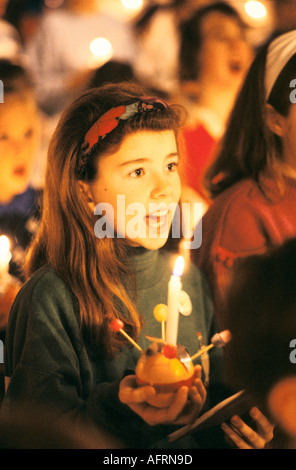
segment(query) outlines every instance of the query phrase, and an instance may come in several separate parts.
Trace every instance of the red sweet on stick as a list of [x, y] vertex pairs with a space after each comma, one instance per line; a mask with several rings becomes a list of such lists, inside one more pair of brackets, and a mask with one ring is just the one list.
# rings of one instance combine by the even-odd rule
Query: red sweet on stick
[[215, 345], [214, 346], [218, 347], [222, 347], [226, 345], [231, 339], [231, 334], [229, 330], [223, 330], [222, 332], [218, 333], [215, 334], [211, 339], [211, 343]]
[[120, 319], [115, 319], [111, 322], [110, 326], [111, 328], [114, 332], [118, 332], [123, 328], [124, 324]]
[[229, 330], [225, 330], [221, 332], [214, 335], [211, 339], [211, 344], [205, 347], [202, 347], [196, 354], [191, 357], [191, 361], [195, 359], [210, 349], [214, 347], [224, 347], [231, 339], [231, 334]]
[[124, 323], [119, 319], [114, 319], [110, 324], [110, 328], [115, 332], [121, 332], [128, 340], [130, 342], [140, 351], [142, 352], [143, 351], [141, 347], [123, 330]]
[[177, 351], [176, 347], [172, 345], [166, 344], [164, 346], [162, 350], [163, 355], [167, 358], [169, 359], [173, 359], [173, 358], [177, 357]]

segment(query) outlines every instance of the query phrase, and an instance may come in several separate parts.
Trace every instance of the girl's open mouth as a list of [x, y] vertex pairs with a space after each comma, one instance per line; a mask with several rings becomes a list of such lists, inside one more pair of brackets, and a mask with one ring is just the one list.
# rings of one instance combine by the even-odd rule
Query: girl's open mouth
[[234, 61], [229, 64], [229, 67], [232, 73], [240, 73], [242, 71], [243, 67], [241, 62], [237, 61]]
[[16, 177], [17, 176], [21, 177], [25, 175], [27, 171], [25, 165], [22, 165], [15, 167], [13, 171], [13, 173]]
[[168, 210], [166, 209], [167, 210], [158, 211], [147, 215], [145, 218], [146, 223], [149, 227], [150, 228], [154, 230], [161, 231], [168, 227]]

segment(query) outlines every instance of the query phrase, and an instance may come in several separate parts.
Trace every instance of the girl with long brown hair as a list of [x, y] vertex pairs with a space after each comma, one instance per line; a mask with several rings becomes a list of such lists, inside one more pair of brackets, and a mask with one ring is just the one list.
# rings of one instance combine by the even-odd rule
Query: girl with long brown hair
[[[29, 255], [27, 269], [29, 279], [16, 300], [11, 312], [5, 347], [6, 355], [5, 363], [8, 386], [3, 409], [24, 401], [32, 405], [44, 404], [59, 415], [86, 418], [97, 426], [106, 427], [129, 446], [148, 447], [166, 435], [171, 428], [163, 425], [188, 423], [199, 413], [205, 402], [206, 391], [201, 378], [201, 365], [196, 365], [193, 387], [182, 386], [168, 408], [157, 408], [146, 403], [156, 392], [152, 386], [136, 387], [134, 370], [141, 353], [121, 335], [110, 330], [110, 323], [115, 319], [123, 321], [126, 332], [144, 349], [151, 343], [144, 335], [159, 337], [159, 324], [153, 317], [154, 306], [167, 301], [167, 289], [172, 270], [172, 252], [161, 249], [167, 242], [174, 211], [166, 208], [171, 205], [176, 209], [181, 193], [178, 165], [177, 133], [182, 121], [182, 111], [158, 99], [144, 96], [142, 90], [130, 84], [115, 84], [87, 91], [64, 112], [50, 144], [44, 198], [44, 209], [40, 229]], [[178, 343], [186, 346], [191, 355], [197, 350], [195, 332], [199, 331], [207, 341], [212, 332], [213, 310], [204, 279], [196, 267], [189, 263], [182, 278], [183, 287], [191, 299], [192, 311], [189, 316], [180, 315]], [[145, 209], [138, 218], [139, 230], [131, 230], [134, 214], [118, 205], [118, 196], [124, 197], [125, 205], [131, 209], [138, 205]], [[211, 384], [219, 381], [217, 366], [212, 369]], [[157, 209], [151, 210], [150, 204], [159, 204]]]
[[296, 29], [270, 41], [259, 51], [250, 69], [234, 107], [217, 157], [209, 168], [206, 177], [206, 186], [213, 201], [203, 220], [203, 243], [197, 253], [198, 265], [205, 273], [212, 289], [215, 305], [215, 312], [219, 327], [225, 327], [226, 300], [236, 261], [247, 256], [264, 253], [274, 246], [281, 245], [287, 238], [296, 237], [296, 154], [295, 127], [296, 123], [295, 92], [296, 63]]

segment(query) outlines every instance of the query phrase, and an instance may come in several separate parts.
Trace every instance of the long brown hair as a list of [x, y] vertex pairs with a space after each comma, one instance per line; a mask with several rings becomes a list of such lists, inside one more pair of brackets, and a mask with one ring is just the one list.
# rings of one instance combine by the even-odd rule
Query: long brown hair
[[[265, 118], [265, 100], [264, 77], [268, 43], [261, 48], [252, 64], [233, 108], [218, 154], [206, 172], [204, 183], [212, 198], [214, 198], [226, 189], [244, 178], [251, 178], [257, 183], [263, 194], [267, 195], [261, 178], [267, 172], [279, 182], [281, 180], [277, 164], [283, 159], [281, 139], [268, 129]], [[290, 82], [295, 76], [296, 66], [296, 53], [282, 70], [271, 92], [268, 102], [277, 112], [284, 116], [288, 115], [291, 104], [289, 97], [291, 91]]]
[[[108, 238], [98, 239], [94, 233], [95, 216], [91, 213], [79, 187], [79, 182], [82, 178], [77, 175], [77, 165], [84, 137], [91, 126], [100, 116], [113, 107], [119, 106], [129, 99], [143, 95], [143, 90], [134, 84], [123, 83], [119, 84], [109, 84], [86, 92], [65, 111], [52, 138], [49, 148], [44, 194], [43, 211], [40, 229], [30, 251], [27, 263], [27, 276], [47, 264], [69, 285], [77, 300], [79, 308], [82, 326], [89, 336], [92, 344], [99, 344], [105, 353], [115, 354], [125, 341], [122, 335], [113, 335], [108, 325], [113, 318], [124, 319], [125, 329], [134, 338], [138, 337], [141, 327], [141, 321], [134, 304], [135, 299], [128, 297], [126, 279], [128, 273], [125, 240]], [[177, 107], [170, 106], [161, 110], [145, 112], [126, 121], [121, 121], [120, 125], [103, 139], [103, 143], [98, 145], [91, 157], [83, 179], [89, 182], [97, 177], [98, 161], [101, 155], [113, 152], [121, 143], [124, 137], [131, 133], [146, 129], [157, 131], [171, 129], [177, 133], [182, 115]]]

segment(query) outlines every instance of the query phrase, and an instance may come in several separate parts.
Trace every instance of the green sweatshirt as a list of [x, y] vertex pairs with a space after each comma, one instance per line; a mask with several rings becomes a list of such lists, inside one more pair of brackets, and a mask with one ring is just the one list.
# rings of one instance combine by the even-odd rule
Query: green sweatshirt
[[[150, 427], [126, 405], [121, 404], [118, 398], [119, 383], [123, 376], [134, 370], [141, 353], [136, 348], [127, 346], [112, 360], [91, 356], [85, 343], [82, 339], [79, 326], [79, 313], [74, 295], [64, 281], [47, 266], [39, 270], [26, 282], [16, 299], [11, 312], [7, 329], [5, 347], [5, 363], [6, 375], [11, 379], [3, 404], [4, 409], [22, 400], [28, 401], [32, 406], [43, 404], [64, 415], [85, 417], [100, 427], [107, 429], [124, 440], [127, 446], [147, 448], [176, 428], [161, 426]], [[150, 344], [144, 334], [161, 338], [161, 327], [153, 315], [153, 308], [160, 303], [167, 303], [168, 282], [172, 272], [172, 256], [165, 250], [150, 251], [142, 248], [131, 249], [130, 258], [135, 274], [137, 289], [137, 308], [144, 316], [145, 324], [138, 342], [143, 349]], [[191, 356], [198, 350], [197, 331], [201, 332], [208, 342], [213, 332], [213, 312], [212, 303], [206, 283], [198, 268], [190, 264], [182, 277], [183, 288], [191, 298], [193, 308], [191, 315], [179, 317], [178, 343], [186, 346]], [[220, 364], [219, 360], [210, 367], [213, 374], [220, 381]]]

